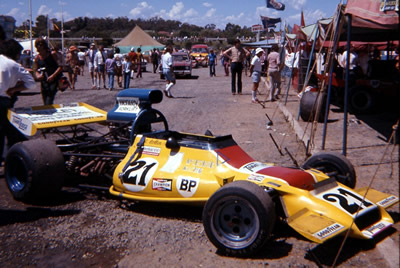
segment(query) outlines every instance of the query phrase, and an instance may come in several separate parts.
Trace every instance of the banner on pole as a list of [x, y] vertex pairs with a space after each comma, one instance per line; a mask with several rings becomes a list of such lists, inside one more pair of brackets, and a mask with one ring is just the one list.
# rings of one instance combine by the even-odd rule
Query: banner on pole
[[282, 11], [285, 9], [285, 5], [282, 3], [278, 1], [274, 0], [266, 0], [266, 4], [267, 8], [272, 8], [277, 10]]
[[261, 16], [261, 20], [264, 27], [265, 28], [269, 28], [277, 26], [275, 24], [279, 23], [281, 22], [281, 18], [271, 18], [263, 16]]

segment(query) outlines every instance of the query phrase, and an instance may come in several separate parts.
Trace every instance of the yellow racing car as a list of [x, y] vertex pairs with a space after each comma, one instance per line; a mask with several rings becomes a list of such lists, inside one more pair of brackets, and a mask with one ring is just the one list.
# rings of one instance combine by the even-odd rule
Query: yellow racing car
[[[301, 168], [282, 167], [254, 160], [238, 146], [231, 135], [214, 136], [208, 131], [204, 136], [169, 130], [167, 120], [161, 112], [152, 108], [152, 104], [162, 102], [163, 95], [160, 90], [142, 89], [127, 89], [118, 93], [115, 107], [108, 113], [83, 103], [15, 109], [9, 111], [9, 121], [29, 137], [43, 128], [46, 139], [33, 139], [14, 145], [6, 155], [5, 174], [7, 184], [14, 198], [28, 202], [33, 198], [57, 194], [67, 180], [76, 180], [80, 183], [108, 185], [111, 195], [138, 201], [203, 204], [203, 222], [206, 234], [212, 243], [224, 254], [238, 256], [249, 256], [260, 250], [267, 243], [277, 219], [282, 219], [296, 231], [308, 239], [320, 243], [347, 232], [353, 237], [369, 240], [393, 224], [393, 220], [385, 209], [398, 202], [398, 197], [371, 189], [353, 189], [356, 183], [354, 168], [348, 160], [341, 155], [333, 153], [318, 153], [308, 159]], [[101, 134], [99, 129], [108, 125], [108, 132]], [[100, 128], [89, 126], [93, 123], [99, 124]]]

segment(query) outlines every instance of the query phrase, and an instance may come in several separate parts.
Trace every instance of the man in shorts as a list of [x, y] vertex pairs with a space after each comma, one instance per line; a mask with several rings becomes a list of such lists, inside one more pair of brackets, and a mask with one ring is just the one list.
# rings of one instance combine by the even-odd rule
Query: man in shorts
[[261, 61], [260, 59], [264, 52], [262, 48], [257, 48], [254, 56], [251, 61], [250, 70], [250, 75], [248, 76], [252, 77], [253, 82], [252, 95], [252, 103], [258, 103], [259, 101], [256, 97], [256, 95], [261, 77], [262, 66], [261, 65]]
[[172, 66], [173, 61], [171, 53], [172, 49], [169, 45], [166, 49], [166, 53], [162, 55], [161, 61], [163, 74], [165, 78], [166, 82], [166, 87], [164, 91], [165, 95], [170, 98], [173, 98], [171, 91], [172, 85], [173, 87], [175, 83], [175, 79], [173, 71], [173, 64]]
[[105, 52], [104, 51], [104, 46], [100, 44], [99, 49], [95, 55], [94, 62], [95, 71], [97, 75], [98, 79], [97, 83], [96, 85], [98, 90], [100, 89], [101, 81], [103, 81], [104, 90], [105, 89], [107, 89], [107, 87], [105, 83], [105, 63], [107, 56]]
[[94, 59], [97, 51], [94, 43], [92, 43], [90, 44], [90, 48], [86, 53], [87, 58], [88, 56], [88, 67], [91, 79], [92, 84], [92, 88], [94, 89], [96, 88], [97, 80], [96, 82], [97, 78], [95, 76], [94, 63]]
[[79, 61], [78, 61], [80, 69], [80, 72], [83, 77], [84, 74], [84, 68], [86, 64], [85, 51], [84, 53], [83, 49], [79, 49], [79, 50], [78, 54], [77, 52], [78, 58]]

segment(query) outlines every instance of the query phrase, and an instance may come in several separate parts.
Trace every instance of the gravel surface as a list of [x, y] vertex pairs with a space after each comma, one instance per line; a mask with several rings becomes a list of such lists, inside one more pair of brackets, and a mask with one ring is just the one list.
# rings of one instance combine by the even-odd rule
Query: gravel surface
[[[281, 222], [276, 225], [273, 239], [259, 255], [246, 259], [221, 256], [205, 235], [201, 221], [202, 208], [179, 205], [134, 202], [111, 197], [107, 190], [65, 187], [60, 195], [51, 204], [45, 203], [25, 204], [12, 199], [7, 189], [4, 176], [0, 176], [0, 267], [326, 267], [331, 266], [342, 243], [342, 238], [335, 239], [323, 245], [317, 245], [306, 240]], [[275, 103], [268, 103], [264, 110], [260, 105], [250, 103], [251, 79], [244, 76], [244, 95], [230, 95], [230, 77], [223, 76], [221, 67], [217, 66], [217, 77], [209, 78], [207, 68], [195, 69], [193, 79], [177, 79], [177, 85], [172, 89], [175, 99], [167, 99], [153, 107], [164, 113], [168, 121], [170, 129], [192, 133], [204, 133], [208, 128], [215, 135], [231, 134], [241, 147], [255, 159], [293, 167], [293, 163], [285, 148], [301, 163], [305, 160], [304, 144], [298, 141], [290, 124]], [[391, 267], [375, 245], [390, 238], [398, 246], [399, 210], [397, 206], [390, 210], [397, 224], [382, 237], [374, 241], [347, 240], [336, 264], [341, 267]], [[115, 96], [119, 90], [91, 90], [88, 74], [84, 76], [79, 76], [76, 90], [57, 94], [56, 103], [66, 103], [74, 101], [82, 101], [108, 111], [114, 106]], [[398, 194], [398, 148], [397, 155], [390, 182], [379, 177], [373, 188]], [[132, 87], [161, 89], [165, 86], [158, 75], [146, 72], [141, 79], [133, 79]], [[15, 107], [41, 105], [40, 95], [21, 97]], [[361, 160], [365, 155], [361, 154], [357, 159], [358, 179], [373, 172], [373, 165], [364, 166]], [[375, 148], [369, 148], [369, 159], [379, 161], [380, 156], [372, 157]], [[273, 123], [271, 130], [265, 129], [268, 121], [266, 114], [272, 119]], [[270, 133], [282, 151], [283, 157], [272, 141]], [[261, 86], [260, 92], [265, 96], [265, 87]]]

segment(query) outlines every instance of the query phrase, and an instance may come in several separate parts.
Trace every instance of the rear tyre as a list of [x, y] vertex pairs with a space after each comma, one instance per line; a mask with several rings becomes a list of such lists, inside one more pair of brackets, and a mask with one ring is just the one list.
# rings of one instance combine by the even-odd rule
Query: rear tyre
[[273, 229], [276, 219], [276, 213], [272, 199], [262, 188], [254, 183], [246, 181], [237, 181], [228, 184], [215, 192], [207, 202], [203, 211], [203, 224], [207, 235], [211, 242], [220, 250], [222, 254], [241, 257], [249, 256], [260, 250], [266, 243]]
[[15, 199], [24, 201], [28, 201], [33, 198], [53, 196], [59, 192], [62, 188], [66, 171], [63, 156], [61, 152], [54, 142], [47, 140], [30, 140], [20, 143], [18, 143], [11, 147], [6, 157], [5, 168], [5, 176], [8, 188]]
[[354, 188], [356, 184], [356, 175], [354, 167], [348, 159], [341, 154], [334, 152], [320, 152], [322, 153], [317, 153], [308, 158], [302, 166], [303, 169], [309, 169], [311, 168], [316, 169], [326, 174], [331, 177], [333, 177], [339, 182], [351, 188]]

